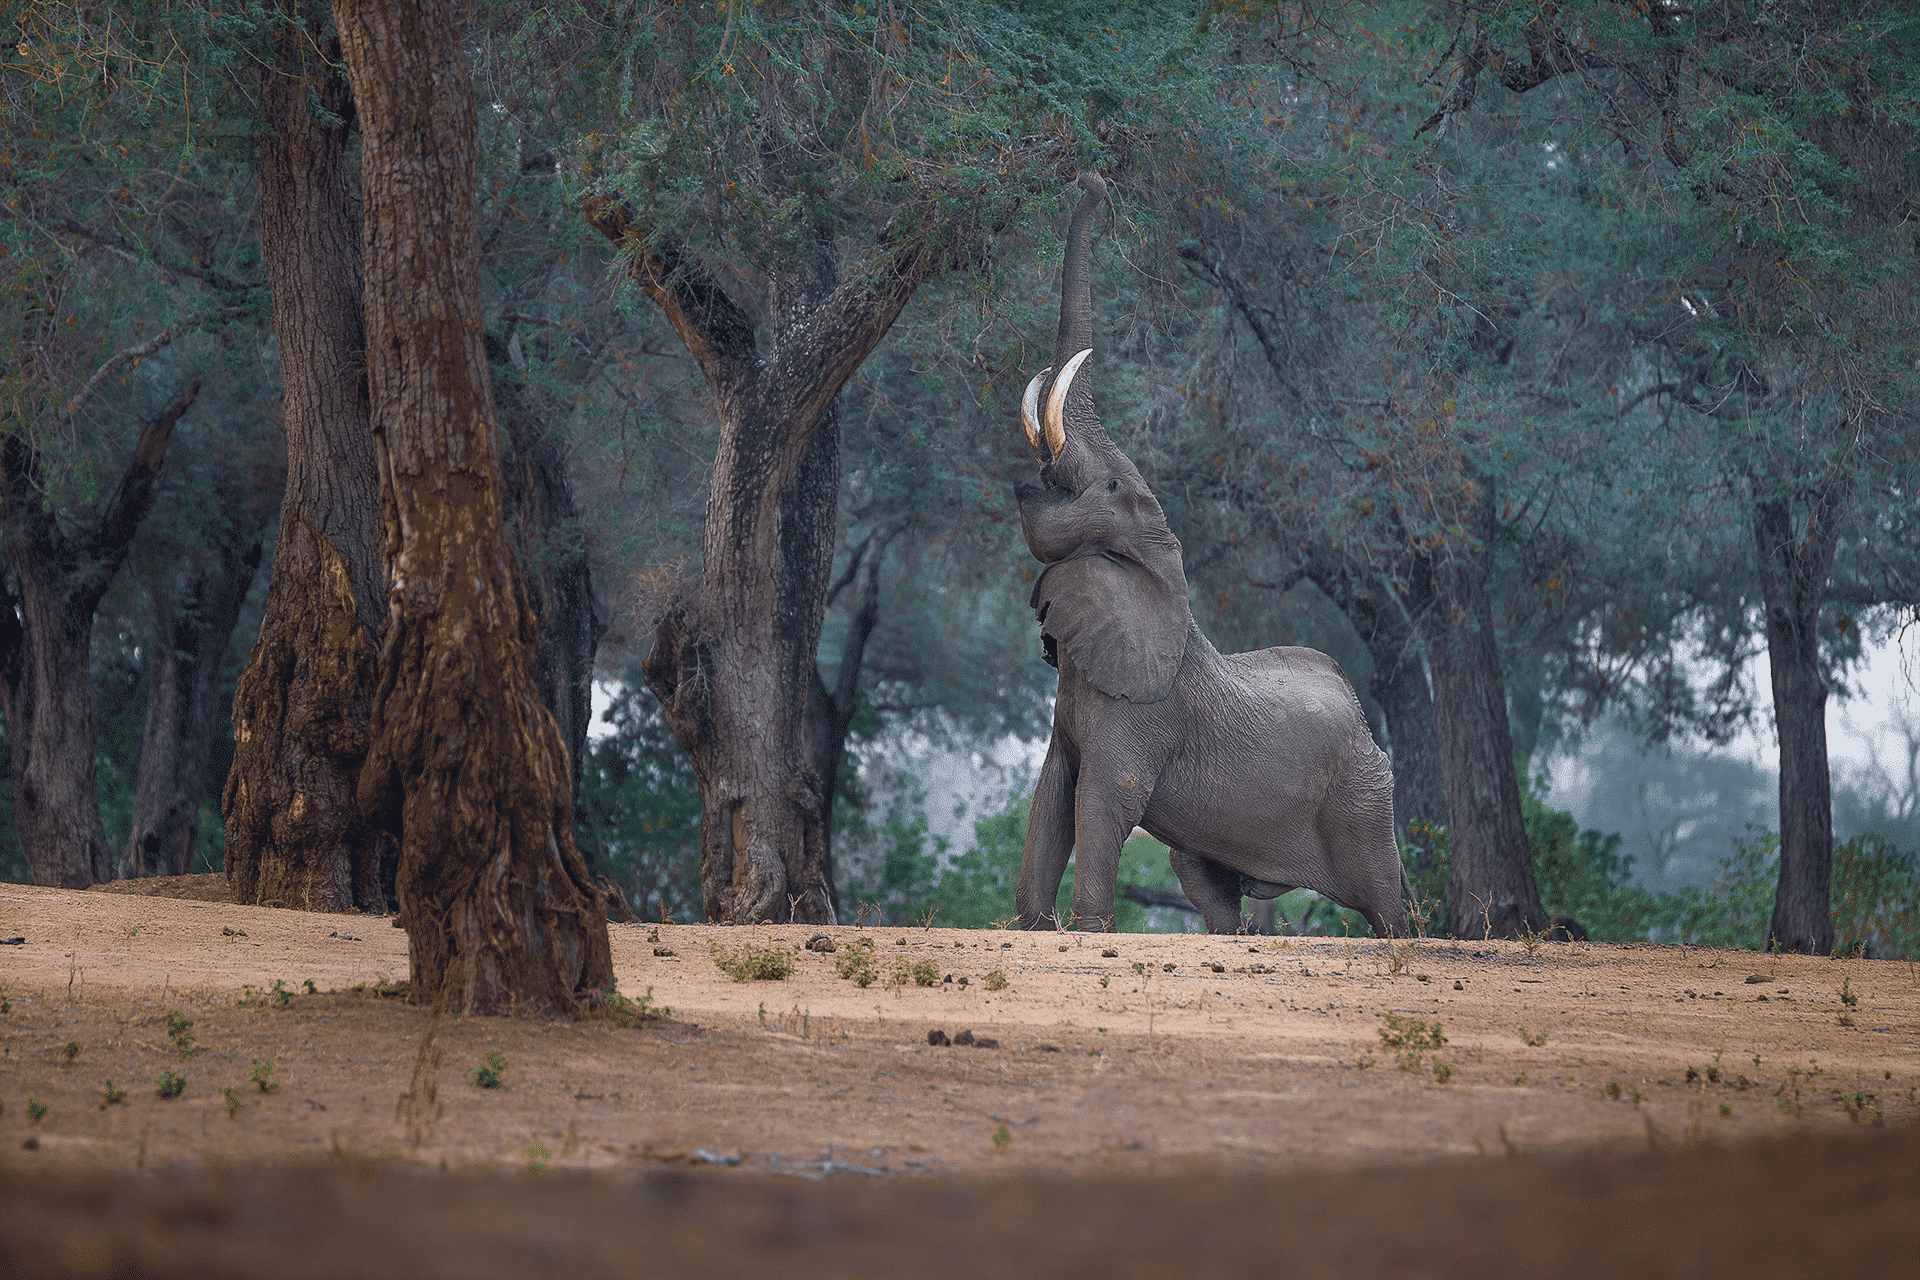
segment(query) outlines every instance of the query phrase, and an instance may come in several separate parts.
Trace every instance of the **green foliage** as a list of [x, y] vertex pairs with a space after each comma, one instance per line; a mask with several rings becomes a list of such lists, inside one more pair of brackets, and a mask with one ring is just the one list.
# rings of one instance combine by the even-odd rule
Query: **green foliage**
[[249, 1075], [249, 1081], [255, 1084], [259, 1092], [266, 1094], [274, 1091], [279, 1087], [272, 1077], [275, 1070], [274, 1064], [270, 1061], [253, 1058]]
[[854, 982], [860, 989], [869, 986], [879, 977], [878, 965], [871, 939], [863, 938], [841, 949], [835, 957], [835, 969], [839, 977]]
[[155, 1095], [163, 1099], [177, 1098], [184, 1090], [186, 1083], [185, 1077], [180, 1073], [173, 1071], [167, 1071], [155, 1078]]
[[245, 1105], [235, 1087], [227, 1086], [224, 1091], [225, 1107], [229, 1116], [230, 1120], [237, 1119], [238, 1114], [244, 1109]]
[[652, 985], [637, 1001], [624, 997], [613, 983], [609, 984], [596, 999], [595, 1004], [599, 1012], [626, 1027], [637, 1021], [671, 1018], [671, 1008], [655, 1005]]
[[783, 980], [790, 976], [796, 967], [792, 951], [777, 945], [760, 945], [748, 941], [733, 949], [726, 948], [715, 942], [709, 944], [709, 951], [717, 967], [735, 982]]
[[176, 1011], [167, 1017], [165, 1025], [166, 1032], [174, 1044], [179, 1056], [183, 1059], [190, 1059], [195, 1053], [195, 1037], [192, 1029], [194, 1024], [180, 1012]]
[[603, 718], [613, 731], [588, 741], [575, 820], [576, 840], [591, 853], [598, 868], [622, 885], [638, 912], [649, 917], [661, 912], [680, 921], [703, 919], [698, 862], [701, 802], [691, 759], [673, 738], [657, 701], [636, 676], [621, 684]]
[[[1915, 859], [1877, 836], [1867, 835], [1836, 845], [1833, 855], [1830, 900], [1837, 954], [1855, 953], [1884, 958], [1920, 958], [1920, 869]], [[1766, 950], [1778, 879], [1779, 839], [1776, 833], [1751, 829], [1720, 862], [1716, 881], [1705, 890], [1691, 887], [1661, 898], [1664, 931], [1696, 945]]]
[[[1388, 1010], [1380, 1015], [1383, 1025], [1377, 1030], [1383, 1046], [1396, 1055], [1398, 1069], [1404, 1072], [1419, 1071], [1423, 1056], [1444, 1046], [1448, 1042], [1439, 1020], [1429, 1023]], [[1436, 1073], [1439, 1064], [1435, 1061]]]
[[501, 1087], [506, 1063], [504, 1058], [498, 1049], [490, 1049], [487, 1053], [482, 1065], [474, 1069], [471, 1075], [472, 1082], [480, 1088], [493, 1089]]
[[103, 1093], [104, 1103], [109, 1106], [123, 1104], [127, 1095], [125, 1090], [117, 1087], [113, 1080], [107, 1080]]
[[30, 1095], [27, 1104], [27, 1112], [30, 1122], [37, 1124], [44, 1119], [50, 1109], [46, 1105], [39, 1102], [36, 1097]]
[[1623, 942], [1646, 938], [1660, 907], [1652, 895], [1632, 884], [1632, 858], [1619, 853], [1620, 836], [1580, 829], [1570, 814], [1547, 807], [1540, 784], [1522, 789], [1523, 818], [1537, 887], [1547, 913], [1566, 915], [1579, 922], [1594, 941]]

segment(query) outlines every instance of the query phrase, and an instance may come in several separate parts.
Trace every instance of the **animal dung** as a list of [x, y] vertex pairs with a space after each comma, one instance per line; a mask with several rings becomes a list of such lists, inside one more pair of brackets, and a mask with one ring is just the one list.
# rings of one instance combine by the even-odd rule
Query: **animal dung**
[[951, 1043], [947, 1034], [941, 1029], [932, 1029], [927, 1032], [927, 1045], [937, 1047], [946, 1046]]
[[1102, 951], [1103, 958], [1118, 958], [1119, 952], [1115, 949], [1109, 948]]
[[832, 953], [836, 951], [837, 947], [833, 939], [825, 933], [815, 933], [804, 945], [806, 950], [821, 953]]

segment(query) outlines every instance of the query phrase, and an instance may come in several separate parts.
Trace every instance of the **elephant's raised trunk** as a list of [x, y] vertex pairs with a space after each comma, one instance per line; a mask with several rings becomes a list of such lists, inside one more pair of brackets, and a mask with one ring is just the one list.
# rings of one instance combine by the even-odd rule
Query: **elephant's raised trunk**
[[1081, 172], [1076, 180], [1084, 193], [1075, 210], [1068, 233], [1064, 264], [1059, 328], [1051, 368], [1062, 371], [1072, 357], [1092, 346], [1092, 308], [1090, 282], [1090, 240], [1094, 216], [1107, 196], [1106, 182], [1097, 172]]

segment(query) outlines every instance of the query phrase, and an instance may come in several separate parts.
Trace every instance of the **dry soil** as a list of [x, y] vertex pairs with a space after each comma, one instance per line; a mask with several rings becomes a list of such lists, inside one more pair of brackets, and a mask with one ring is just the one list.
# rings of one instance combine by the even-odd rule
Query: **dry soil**
[[[0, 959], [0, 1195], [0, 1256], [49, 1274], [175, 1274], [185, 1229], [199, 1230], [185, 1275], [247, 1274], [268, 1247], [282, 1273], [379, 1274], [414, 1250], [413, 1274], [516, 1274], [523, 1249], [622, 1274], [622, 1259], [717, 1274], [766, 1263], [778, 1274], [993, 1274], [995, 1251], [1084, 1274], [1199, 1274], [1263, 1256], [1395, 1274], [1441, 1274], [1516, 1250], [1586, 1273], [1614, 1246], [1667, 1251], [1648, 1274], [1713, 1274], [1717, 1259], [1747, 1258], [1747, 1275], [1870, 1264], [1920, 1225], [1920, 968], [1905, 962], [1762, 955], [1681, 947], [1025, 933], [908, 928], [611, 925], [619, 991], [666, 1016], [566, 1023], [431, 1017], [391, 991], [408, 977], [406, 936], [388, 919], [233, 906], [214, 876], [83, 893], [0, 884]], [[785, 980], [733, 982], [714, 959], [753, 946], [792, 958]], [[870, 941], [879, 979], [864, 989], [837, 975], [837, 961]], [[492, 1050], [505, 1060], [497, 1089], [472, 1080]], [[326, 1234], [321, 1254], [284, 1253], [305, 1231]], [[169, 1032], [170, 1017], [191, 1022], [190, 1057]], [[177, 1098], [155, 1093], [167, 1072], [185, 1081]], [[835, 953], [803, 949], [824, 932]]]

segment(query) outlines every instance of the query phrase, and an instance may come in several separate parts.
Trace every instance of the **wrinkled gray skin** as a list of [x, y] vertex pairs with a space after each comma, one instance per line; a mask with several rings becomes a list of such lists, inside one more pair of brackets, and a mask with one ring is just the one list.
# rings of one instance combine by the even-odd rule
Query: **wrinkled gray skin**
[[1302, 886], [1361, 912], [1378, 935], [1410, 933], [1392, 821], [1392, 774], [1369, 734], [1358, 700], [1336, 663], [1315, 650], [1293, 647], [1222, 656], [1199, 631], [1190, 610], [1180, 548], [1153, 493], [1095, 418], [1084, 364], [1070, 383], [1056, 429], [1047, 422], [1053, 374], [1092, 343], [1087, 237], [1106, 190], [1102, 179], [1088, 173], [1069, 235], [1060, 330], [1053, 366], [1037, 382], [1038, 413], [1027, 423], [1042, 482], [1016, 490], [1026, 542], [1045, 567], [1031, 595], [1047, 656], [1060, 670], [1052, 738], [1032, 805], [1015, 902], [1023, 928], [1055, 928], [1054, 902], [1071, 853], [1078, 848], [1073, 912], [1080, 928], [1112, 928], [1120, 848], [1137, 824], [1170, 847], [1173, 870], [1212, 933], [1241, 929], [1241, 898], [1268, 899]]

